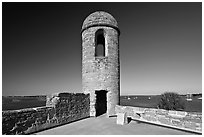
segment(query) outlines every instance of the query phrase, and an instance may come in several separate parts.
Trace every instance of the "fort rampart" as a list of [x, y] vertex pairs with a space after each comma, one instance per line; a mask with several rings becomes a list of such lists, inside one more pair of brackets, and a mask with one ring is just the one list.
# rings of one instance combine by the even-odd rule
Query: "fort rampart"
[[115, 109], [117, 114], [120, 113], [126, 113], [127, 117], [129, 117], [134, 120], [140, 121], [163, 126], [174, 128], [183, 130], [198, 133], [202, 133], [202, 113], [194, 112], [175, 111], [160, 109], [146, 108], [138, 107], [122, 106], [116, 105], [116, 107]]
[[[85, 118], [90, 117], [90, 98], [89, 94], [77, 93], [55, 93], [57, 94], [48, 95], [47, 97], [46, 106], [42, 107], [22, 109], [18, 110], [2, 111], [2, 134], [14, 135], [15, 134], [29, 134], [44, 130], [79, 120]], [[116, 105], [115, 110], [116, 114], [121, 113], [126, 113], [127, 117], [131, 117], [131, 119], [138, 121], [159, 125], [173, 128], [192, 132], [197, 133], [202, 133], [202, 113], [194, 112], [174, 111], [161, 109], [147, 108], [126, 106], [122, 106]]]
[[86, 95], [82, 93], [55, 93], [57, 94], [48, 95], [47, 98], [46, 106], [44, 107], [30, 108], [17, 110], [3, 111], [2, 114], [2, 134], [28, 134], [43, 130], [57, 126], [69, 123], [78, 120], [88, 117], [89, 117], [90, 113], [90, 99], [89, 94]]

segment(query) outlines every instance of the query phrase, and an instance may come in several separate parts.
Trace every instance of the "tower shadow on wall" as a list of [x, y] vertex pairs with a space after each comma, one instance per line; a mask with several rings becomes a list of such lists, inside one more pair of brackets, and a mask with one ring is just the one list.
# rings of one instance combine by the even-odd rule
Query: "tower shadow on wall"
[[96, 117], [101, 115], [107, 112], [107, 91], [105, 90], [97, 90], [96, 92], [95, 90], [96, 98], [95, 106], [96, 112]]

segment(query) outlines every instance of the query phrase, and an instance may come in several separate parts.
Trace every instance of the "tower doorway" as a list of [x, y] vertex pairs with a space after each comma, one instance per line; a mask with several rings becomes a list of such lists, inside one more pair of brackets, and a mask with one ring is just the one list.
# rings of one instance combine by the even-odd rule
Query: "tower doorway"
[[96, 98], [95, 106], [96, 112], [96, 116], [99, 116], [107, 112], [107, 91], [105, 90], [97, 90], [96, 92], [95, 90]]

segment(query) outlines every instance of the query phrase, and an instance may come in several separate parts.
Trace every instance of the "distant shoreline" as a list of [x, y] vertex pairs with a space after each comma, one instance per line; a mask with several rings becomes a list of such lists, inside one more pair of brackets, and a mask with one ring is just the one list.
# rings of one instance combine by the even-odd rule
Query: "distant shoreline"
[[[40, 95], [42, 96], [3, 96], [2, 99], [2, 111], [10, 110], [14, 110], [28, 108], [39, 107], [46, 106], [46, 96], [44, 95]], [[120, 98], [120, 105], [127, 106], [143, 107], [150, 108], [157, 108], [157, 104], [160, 98], [160, 95], [121, 95]], [[198, 98], [202, 97], [202, 95], [198, 95], [192, 96], [193, 101], [186, 101], [186, 97], [185, 95], [181, 95], [182, 98], [185, 102], [186, 107], [184, 111], [193, 112], [202, 112], [202, 100]]]

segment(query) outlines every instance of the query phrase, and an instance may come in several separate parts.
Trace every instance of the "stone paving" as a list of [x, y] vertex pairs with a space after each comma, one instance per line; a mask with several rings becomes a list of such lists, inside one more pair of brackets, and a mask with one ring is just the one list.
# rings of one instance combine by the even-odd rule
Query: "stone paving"
[[112, 117], [108, 118], [104, 115], [98, 117], [88, 118], [71, 123], [58, 127], [47, 130], [40, 132], [34, 134], [39, 135], [195, 135], [195, 134], [188, 132], [186, 132], [179, 130], [163, 127], [145, 123], [144, 123], [139, 122], [131, 120], [129, 124], [125, 125], [117, 125], [116, 122], [116, 117]]

